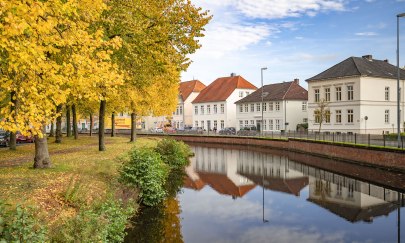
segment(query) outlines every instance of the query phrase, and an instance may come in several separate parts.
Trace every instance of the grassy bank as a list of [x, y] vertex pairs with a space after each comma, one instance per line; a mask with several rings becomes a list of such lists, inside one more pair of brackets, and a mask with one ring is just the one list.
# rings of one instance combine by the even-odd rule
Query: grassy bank
[[[107, 152], [98, 152], [97, 137], [83, 137], [76, 140], [69, 138], [64, 138], [63, 144], [56, 144], [49, 140], [49, 146], [53, 167], [45, 170], [36, 170], [32, 169], [34, 150], [33, 144], [18, 147], [16, 152], [5, 149], [0, 149], [0, 200], [4, 201], [14, 207], [18, 204], [35, 206], [36, 218], [49, 229], [48, 235], [57, 239], [61, 237], [60, 233], [61, 227], [67, 224], [77, 225], [77, 221], [90, 216], [86, 212], [94, 213], [102, 209], [107, 212], [112, 211], [104, 207], [113, 207], [122, 198], [124, 207], [137, 207], [133, 201], [128, 204], [127, 199], [136, 197], [137, 192], [123, 187], [118, 181], [118, 169], [121, 163], [119, 158], [123, 156], [134, 146], [155, 146], [156, 140], [143, 138], [138, 140], [135, 144], [128, 143], [128, 138], [119, 137], [111, 138], [106, 138]], [[79, 217], [76, 221], [72, 223], [72, 219]], [[98, 224], [101, 222], [92, 222]]]

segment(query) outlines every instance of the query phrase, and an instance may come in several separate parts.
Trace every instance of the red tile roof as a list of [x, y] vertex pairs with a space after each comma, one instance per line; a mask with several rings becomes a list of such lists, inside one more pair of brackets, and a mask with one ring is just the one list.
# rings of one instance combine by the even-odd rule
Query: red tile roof
[[199, 191], [200, 190], [205, 186], [205, 182], [204, 182], [200, 179], [198, 179], [194, 181], [188, 176], [185, 176], [184, 181], [184, 187], [187, 188], [197, 190]]
[[250, 185], [236, 186], [225, 174], [221, 174], [202, 172], [198, 172], [199, 175], [202, 180], [216, 191], [221, 194], [228, 195], [230, 195], [234, 197], [242, 197], [248, 192], [253, 189], [257, 185]]
[[227, 77], [218, 78], [203, 90], [200, 93], [192, 103], [200, 103], [209, 102], [224, 101], [232, 94], [235, 89], [251, 89], [255, 90], [258, 88], [252, 84], [241, 76], [233, 76]]
[[181, 82], [180, 84], [179, 91], [181, 96], [184, 102], [187, 99], [192, 92], [200, 92], [207, 86], [198, 80], [190, 80], [192, 81]]

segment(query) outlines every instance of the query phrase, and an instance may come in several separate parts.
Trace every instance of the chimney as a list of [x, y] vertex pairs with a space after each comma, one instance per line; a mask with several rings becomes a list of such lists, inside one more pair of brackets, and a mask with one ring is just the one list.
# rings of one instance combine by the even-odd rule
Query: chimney
[[230, 75], [230, 77], [235, 77], [236, 75], [237, 74], [232, 72]]
[[299, 84], [299, 80], [300, 79], [296, 78], [294, 79], [294, 83]]
[[365, 59], [366, 59], [370, 61], [372, 61], [373, 60], [372, 55], [365, 55], [361, 57]]
[[390, 60], [387, 59], [383, 60], [384, 62], [389, 63], [389, 61]]

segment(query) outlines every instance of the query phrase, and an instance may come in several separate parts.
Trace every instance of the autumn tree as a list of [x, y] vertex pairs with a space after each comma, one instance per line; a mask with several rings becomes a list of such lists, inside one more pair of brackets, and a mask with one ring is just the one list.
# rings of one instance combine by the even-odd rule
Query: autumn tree
[[11, 100], [19, 101], [18, 107], [12, 102], [1, 108], [0, 113], [4, 118], [0, 123], [1, 127], [12, 132], [20, 131], [24, 135], [35, 135], [35, 151], [34, 168], [49, 168], [51, 164], [44, 127], [61, 114], [54, 109], [65, 102], [70, 92], [70, 88], [63, 88], [68, 82], [90, 82], [89, 86], [93, 87], [112, 77], [115, 78], [109, 55], [109, 47], [116, 45], [120, 41], [115, 38], [111, 42], [107, 42], [102, 38], [104, 35], [102, 30], [89, 31], [89, 27], [92, 22], [97, 21], [106, 7], [102, 0], [74, 0], [70, 1], [54, 0], [43, 1], [29, 0], [22, 1], [8, 0], [0, 0], [0, 45], [1, 65], [0, 88], [2, 92], [13, 94]]

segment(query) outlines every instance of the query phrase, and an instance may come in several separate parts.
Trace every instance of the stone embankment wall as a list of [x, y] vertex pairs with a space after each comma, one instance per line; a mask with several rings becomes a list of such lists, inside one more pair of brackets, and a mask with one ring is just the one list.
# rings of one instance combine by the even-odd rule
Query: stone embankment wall
[[[291, 138], [287, 140], [279, 140], [245, 137], [210, 136], [176, 135], [170, 135], [171, 138], [186, 142], [214, 144], [247, 145], [280, 149], [315, 155], [330, 158], [341, 160], [348, 162], [376, 167], [398, 171], [405, 173], [405, 150], [399, 150], [387, 148], [380, 148], [346, 144], [334, 144], [329, 142], [315, 141], [311, 141]], [[140, 136], [158, 136], [162, 137], [166, 135], [137, 134]]]

